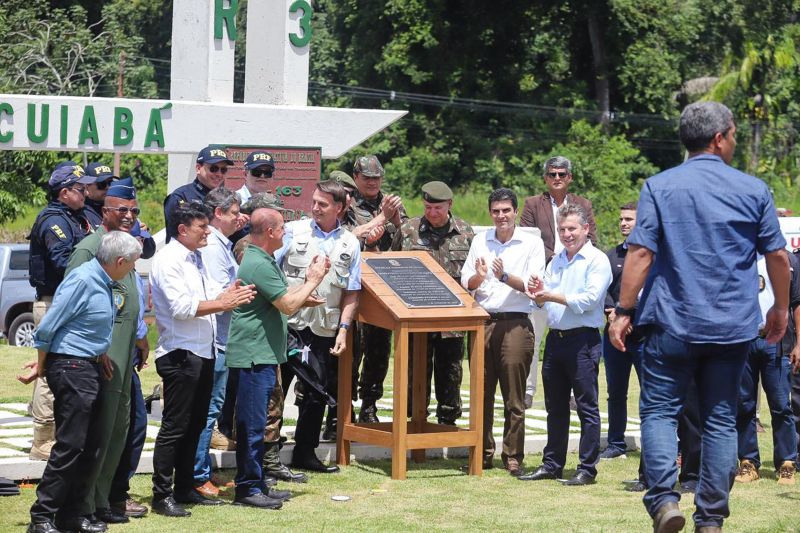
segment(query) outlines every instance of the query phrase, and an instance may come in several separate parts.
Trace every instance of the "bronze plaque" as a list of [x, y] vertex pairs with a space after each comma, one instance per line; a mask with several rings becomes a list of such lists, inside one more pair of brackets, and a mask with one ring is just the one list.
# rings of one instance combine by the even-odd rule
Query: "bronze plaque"
[[454, 293], [419, 259], [411, 257], [412, 258], [370, 258], [365, 260], [368, 266], [384, 281], [403, 302], [408, 308], [463, 307], [463, 303], [459, 296]]

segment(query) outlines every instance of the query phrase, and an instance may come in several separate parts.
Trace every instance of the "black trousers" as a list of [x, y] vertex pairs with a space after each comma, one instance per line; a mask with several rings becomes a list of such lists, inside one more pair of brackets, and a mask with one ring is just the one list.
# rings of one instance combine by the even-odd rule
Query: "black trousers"
[[156, 369], [163, 381], [164, 407], [161, 426], [155, 444], [153, 458], [153, 499], [158, 500], [172, 495], [173, 477], [174, 471], [174, 493], [184, 494], [192, 490], [194, 485], [194, 460], [200, 435], [206, 424], [213, 382], [214, 360], [202, 358], [186, 350], [175, 350], [156, 359]]
[[[312, 454], [319, 445], [320, 432], [325, 411], [326, 401], [320, 394], [298, 381], [302, 394], [298, 404], [298, 418], [295, 433], [295, 446], [294, 453], [297, 457]], [[308, 359], [307, 363], [313, 369], [323, 388], [327, 387], [328, 369], [332, 356], [329, 351], [334, 345], [336, 337], [321, 337], [314, 334], [307, 328], [298, 331], [290, 328], [287, 332], [291, 338], [289, 344], [295, 343], [301, 349], [305, 346], [309, 347]], [[284, 393], [288, 393], [288, 388], [295, 377], [295, 373], [291, 366], [284, 363], [281, 367], [281, 376]]]
[[596, 465], [599, 458], [600, 422], [598, 402], [598, 372], [602, 343], [598, 329], [586, 328], [584, 331], [568, 336], [561, 337], [552, 330], [547, 334], [542, 370], [547, 418], [548, 439], [543, 454], [543, 466], [560, 476], [565, 465], [569, 437], [570, 415], [569, 403], [571, 390], [574, 392], [581, 429], [578, 472], [582, 470], [593, 476], [597, 474]]
[[99, 436], [96, 430], [101, 374], [100, 365], [87, 359], [64, 357], [49, 353], [46, 362], [46, 377], [54, 398], [54, 414], [56, 426], [56, 440], [37, 489], [37, 499], [30, 511], [32, 523], [74, 518], [79, 514], [79, 508], [87, 496], [90, 488], [83, 473], [87, 472], [97, 460], [99, 441]]

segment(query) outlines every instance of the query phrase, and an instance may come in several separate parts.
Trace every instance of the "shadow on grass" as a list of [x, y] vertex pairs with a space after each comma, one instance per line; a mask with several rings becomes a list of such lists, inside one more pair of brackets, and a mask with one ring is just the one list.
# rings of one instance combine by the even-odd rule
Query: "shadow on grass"
[[[410, 458], [407, 463], [407, 475], [409, 480], [422, 479], [460, 477], [467, 475], [460, 471], [460, 467], [468, 462], [466, 458], [461, 460], [455, 459], [429, 458], [423, 463], [416, 463]], [[392, 467], [391, 460], [385, 459], [381, 460], [360, 462], [352, 462], [350, 467], [369, 473], [377, 474], [380, 473], [391, 478]], [[450, 468], [453, 472], [447, 472]]]

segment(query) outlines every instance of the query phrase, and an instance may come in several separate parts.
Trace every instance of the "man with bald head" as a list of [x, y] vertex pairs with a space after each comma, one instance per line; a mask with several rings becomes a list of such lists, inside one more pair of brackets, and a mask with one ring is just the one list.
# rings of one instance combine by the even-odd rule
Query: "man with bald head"
[[260, 208], [252, 212], [250, 239], [237, 275], [244, 283], [255, 285], [256, 295], [253, 301], [237, 309], [233, 314], [227, 345], [226, 364], [238, 377], [236, 430], [238, 438], [236, 453], [237, 468], [235, 502], [239, 504], [271, 509], [279, 509], [283, 500], [289, 497], [289, 493], [267, 488], [263, 480], [262, 464], [265, 450], [264, 437], [268, 401], [275, 383], [277, 366], [286, 361], [287, 345], [287, 317], [296, 313], [306, 302], [328, 272], [330, 261], [323, 255], [315, 256], [306, 270], [304, 281], [289, 288], [286, 277], [276, 262], [274, 254], [282, 245], [284, 226], [282, 215], [274, 209]]

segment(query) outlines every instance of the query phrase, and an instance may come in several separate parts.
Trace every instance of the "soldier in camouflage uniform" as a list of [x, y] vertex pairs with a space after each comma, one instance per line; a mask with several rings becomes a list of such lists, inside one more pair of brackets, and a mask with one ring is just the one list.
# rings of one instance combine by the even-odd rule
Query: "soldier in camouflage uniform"
[[[389, 251], [393, 238], [403, 221], [408, 219], [399, 196], [381, 192], [381, 186], [384, 175], [384, 169], [375, 155], [370, 155], [357, 158], [353, 169], [354, 181], [357, 188], [344, 224], [359, 240], [364, 251]], [[358, 369], [363, 357], [363, 365], [358, 386], [358, 394], [362, 400], [358, 421], [364, 423], [378, 422], [376, 403], [383, 395], [383, 385], [388, 369], [391, 331], [372, 325], [359, 324], [354, 333], [354, 355], [353, 368]]]
[[[433, 181], [423, 185], [424, 216], [406, 220], [395, 235], [391, 250], [404, 251], [425, 250], [460, 284], [461, 270], [467, 256], [474, 234], [470, 225], [462, 219], [454, 216], [450, 212], [453, 194], [445, 182]], [[437, 402], [437, 419], [440, 424], [454, 425], [462, 413], [460, 391], [465, 332], [428, 333], [427, 352], [427, 404], [430, 400], [431, 388], [431, 375], [435, 375], [435, 391]], [[409, 379], [409, 406], [411, 406], [411, 379]]]

